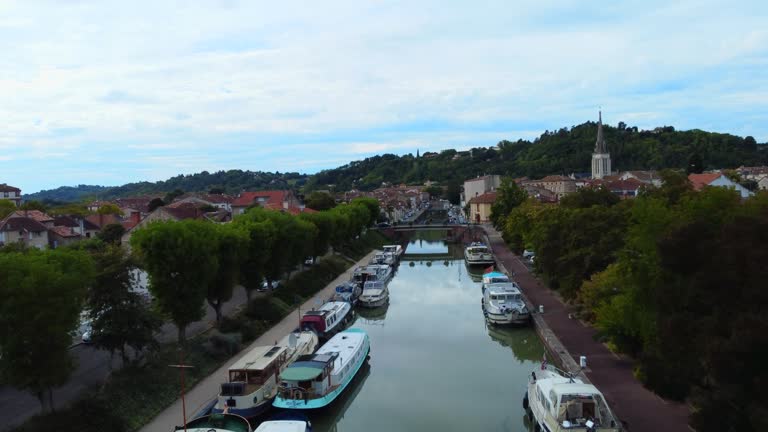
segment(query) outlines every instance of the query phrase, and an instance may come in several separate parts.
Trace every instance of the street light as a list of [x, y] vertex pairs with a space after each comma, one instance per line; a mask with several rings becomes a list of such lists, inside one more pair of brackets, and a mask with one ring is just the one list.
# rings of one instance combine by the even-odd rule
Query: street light
[[184, 431], [186, 432], [187, 430], [186, 405], [185, 407], [185, 391], [184, 370], [194, 366], [184, 364], [184, 354], [183, 347], [180, 347], [180, 359], [179, 364], [172, 365], [168, 365], [169, 367], [176, 368], [180, 370], [181, 391], [181, 395], [183, 414], [183, 419]]

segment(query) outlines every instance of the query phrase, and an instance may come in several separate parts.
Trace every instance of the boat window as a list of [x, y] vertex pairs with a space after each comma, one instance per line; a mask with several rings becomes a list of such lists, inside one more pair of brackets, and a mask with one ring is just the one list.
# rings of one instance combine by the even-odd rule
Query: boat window
[[237, 370], [235, 371], [230, 371], [230, 382], [245, 382], [246, 380], [246, 371]]

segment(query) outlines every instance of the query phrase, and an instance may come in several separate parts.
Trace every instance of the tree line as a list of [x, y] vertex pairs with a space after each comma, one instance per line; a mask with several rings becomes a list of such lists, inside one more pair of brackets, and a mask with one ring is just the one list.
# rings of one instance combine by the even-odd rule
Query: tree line
[[699, 431], [732, 430], [760, 430], [768, 426], [765, 414], [768, 404], [759, 387], [767, 378], [768, 324], [764, 311], [768, 305], [765, 283], [768, 278], [768, 247], [768, 193], [762, 192], [744, 201], [735, 190], [709, 186], [696, 193], [683, 173], [665, 170], [663, 187], [648, 188], [634, 200], [620, 200], [607, 189], [583, 189], [564, 198], [559, 205], [544, 205], [528, 200], [497, 217], [497, 224], [511, 248], [519, 252], [524, 248], [536, 251], [535, 270], [549, 285], [580, 309], [583, 317], [593, 323], [602, 338], [615, 350], [630, 354], [636, 359], [635, 375], [649, 388], [665, 397], [689, 401], [693, 407], [691, 423]]
[[[156, 345], [156, 334], [165, 318], [177, 325], [179, 343], [186, 343], [186, 327], [204, 317], [206, 302], [214, 309], [219, 323], [222, 319], [221, 306], [231, 299], [236, 285], [242, 285], [248, 297], [266, 281], [271, 282], [288, 274], [308, 256], [320, 256], [355, 239], [364, 229], [374, 223], [380, 212], [377, 200], [362, 198], [324, 212], [291, 214], [254, 207], [227, 225], [195, 220], [155, 222], [137, 231], [131, 238], [131, 252], [119, 245], [119, 237], [106, 236], [51, 250], [41, 250], [15, 245], [0, 247], [0, 349], [0, 378], [4, 383], [36, 395], [44, 411], [53, 409], [52, 389], [65, 383], [76, 366], [68, 351], [82, 317], [91, 322], [93, 345], [113, 353], [119, 353], [124, 362], [128, 362], [131, 352], [137, 358]], [[148, 273], [151, 302], [135, 289], [136, 268], [144, 269]]]

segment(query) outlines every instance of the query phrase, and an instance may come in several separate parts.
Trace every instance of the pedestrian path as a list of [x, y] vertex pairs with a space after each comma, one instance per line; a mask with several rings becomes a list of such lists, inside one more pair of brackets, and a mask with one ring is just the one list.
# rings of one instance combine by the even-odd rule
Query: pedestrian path
[[689, 408], [684, 404], [667, 401], [642, 386], [633, 374], [633, 360], [615, 355], [596, 339], [596, 330], [590, 326], [584, 325], [579, 320], [570, 318], [568, 308], [555, 293], [542, 284], [519, 258], [510, 251], [498, 232], [490, 225], [484, 226], [491, 247], [496, 257], [508, 271], [514, 272], [514, 277], [526, 295], [535, 306], [544, 305], [543, 318], [578, 364], [579, 356], [586, 356], [588, 369], [584, 370], [588, 378], [603, 393], [614, 412], [625, 424], [625, 429], [629, 431], [679, 432], [689, 430], [688, 424]]

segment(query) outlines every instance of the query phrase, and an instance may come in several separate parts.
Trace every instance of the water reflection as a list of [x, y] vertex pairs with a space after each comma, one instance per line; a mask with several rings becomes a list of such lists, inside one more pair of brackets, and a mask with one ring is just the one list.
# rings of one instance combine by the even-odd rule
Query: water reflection
[[[383, 325], [387, 312], [389, 308], [389, 304], [376, 308], [364, 308], [360, 307], [356, 309], [358, 321], [361, 321], [361, 324], [378, 324]], [[358, 325], [357, 320], [354, 325]]]
[[544, 351], [536, 333], [530, 328], [502, 327], [488, 325], [487, 330], [488, 334], [492, 340], [504, 347], [512, 348], [513, 356], [517, 361], [521, 363], [526, 360], [531, 361], [541, 361]]
[[[355, 377], [341, 395], [331, 406], [326, 409], [317, 411], [312, 414], [311, 419], [314, 429], [331, 432], [342, 430], [339, 426], [349, 408], [362, 389], [371, 372], [371, 365], [366, 361], [362, 366]], [[371, 421], [375, 420], [374, 416]]]

